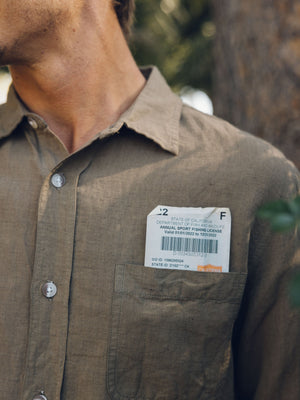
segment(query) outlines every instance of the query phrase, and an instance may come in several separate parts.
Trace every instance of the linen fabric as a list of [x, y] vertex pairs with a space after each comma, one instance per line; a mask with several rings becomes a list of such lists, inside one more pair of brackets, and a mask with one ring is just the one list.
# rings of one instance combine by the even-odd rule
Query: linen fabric
[[[274, 234], [268, 224], [256, 217], [257, 209], [270, 200], [294, 198], [299, 192], [299, 175], [294, 166], [270, 145], [215, 117], [203, 114], [185, 105], [173, 94], [156, 68], [143, 70], [148, 82], [135, 102], [115, 124], [101, 132], [73, 155], [68, 152], [43, 119], [27, 110], [11, 87], [7, 104], [0, 107], [0, 211], [1, 225], [0, 260], [0, 400], [31, 400], [41, 392], [50, 400], [112, 399], [117, 400], [234, 400], [300, 400], [299, 326], [299, 312], [291, 307], [288, 296], [288, 286], [299, 248], [295, 232]], [[144, 264], [146, 220], [148, 214], [159, 204], [180, 207], [229, 207], [232, 215], [232, 229], [229, 273], [195, 272], [146, 268]], [[54, 282], [58, 291], [53, 298], [46, 298], [41, 289], [46, 282]], [[60, 174], [61, 187], [54, 186], [51, 179], [54, 174]]]

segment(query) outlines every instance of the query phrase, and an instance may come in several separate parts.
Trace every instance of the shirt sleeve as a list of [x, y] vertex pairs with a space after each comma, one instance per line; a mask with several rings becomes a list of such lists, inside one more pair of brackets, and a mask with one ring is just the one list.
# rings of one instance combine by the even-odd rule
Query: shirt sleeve
[[[299, 235], [296, 230], [286, 233], [276, 233], [271, 230], [268, 222], [256, 218], [252, 228], [249, 249], [248, 276], [243, 302], [235, 328], [233, 342], [235, 365], [235, 377], [236, 399], [241, 400], [300, 400], [300, 354], [299, 350], [300, 336], [300, 310], [292, 306], [289, 297], [289, 286], [296, 268], [300, 266]], [[293, 177], [293, 184], [289, 178], [281, 187], [280, 198], [292, 198], [299, 195], [299, 180], [296, 172]]]

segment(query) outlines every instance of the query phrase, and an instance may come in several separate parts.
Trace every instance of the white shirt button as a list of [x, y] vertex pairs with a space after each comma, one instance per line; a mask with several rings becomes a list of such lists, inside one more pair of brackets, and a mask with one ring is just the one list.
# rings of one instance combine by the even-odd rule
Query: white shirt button
[[64, 175], [60, 173], [55, 173], [51, 178], [51, 182], [53, 186], [57, 188], [61, 188], [65, 183], [66, 180], [65, 179]]
[[28, 122], [33, 129], [37, 129], [38, 128], [38, 124], [36, 120], [31, 117], [28, 117]]
[[45, 395], [41, 394], [37, 395], [32, 399], [35, 400], [47, 400], [47, 397]]
[[48, 282], [47, 282], [43, 285], [41, 290], [43, 295], [47, 298], [52, 298], [56, 295], [57, 291], [57, 288], [54, 282], [50, 281]]

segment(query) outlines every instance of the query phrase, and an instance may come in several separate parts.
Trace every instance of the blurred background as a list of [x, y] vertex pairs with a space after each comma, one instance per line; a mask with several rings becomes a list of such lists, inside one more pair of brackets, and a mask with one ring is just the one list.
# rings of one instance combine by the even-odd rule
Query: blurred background
[[[248, 131], [269, 141], [279, 148], [300, 168], [300, 0], [281, 1], [240, 0], [136, 0], [136, 21], [130, 46], [139, 65], [156, 64], [171, 86], [186, 102], [203, 111], [224, 118], [242, 129]], [[0, 77], [0, 103], [5, 101], [7, 89], [10, 79], [8, 74], [1, 72]]]

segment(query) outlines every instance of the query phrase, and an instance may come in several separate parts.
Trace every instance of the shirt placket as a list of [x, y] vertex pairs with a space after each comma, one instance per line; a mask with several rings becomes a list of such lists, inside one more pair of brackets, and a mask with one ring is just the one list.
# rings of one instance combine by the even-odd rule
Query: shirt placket
[[80, 175], [89, 164], [91, 157], [86, 151], [81, 157], [79, 153], [65, 160], [54, 168], [44, 181], [40, 193], [38, 213], [35, 257], [32, 276], [30, 314], [30, 321], [28, 339], [27, 355], [23, 388], [23, 400], [31, 400], [41, 398], [49, 400], [59, 399], [62, 385], [66, 350], [68, 327], [70, 282], [72, 270], [76, 220], [76, 208], [77, 186]]

